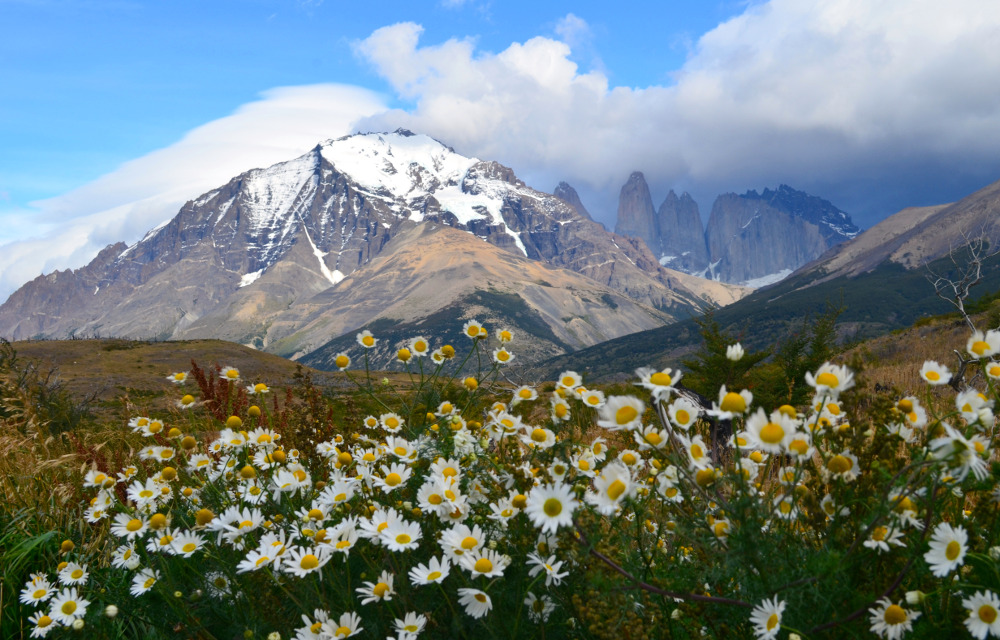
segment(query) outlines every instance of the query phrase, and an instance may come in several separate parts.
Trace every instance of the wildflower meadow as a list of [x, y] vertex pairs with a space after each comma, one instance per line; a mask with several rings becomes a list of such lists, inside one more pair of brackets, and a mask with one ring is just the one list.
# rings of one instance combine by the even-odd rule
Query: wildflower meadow
[[[367, 331], [336, 362], [354, 386], [349, 412], [313, 385], [278, 390], [227, 366], [166, 372], [175, 392], [95, 434], [55, 433], [16, 380], [5, 382], [0, 547], [3, 637], [338, 639], [342, 638], [903, 638], [1000, 637], [1000, 470], [994, 409], [1000, 389], [1000, 330], [971, 331], [965, 351], [974, 383], [954, 392], [948, 367], [930, 360], [921, 368], [922, 392], [902, 397], [858, 393], [854, 370], [828, 361], [809, 371], [779, 406], [761, 406], [752, 389], [721, 386], [706, 400], [685, 389], [681, 370], [640, 368], [628, 384], [588, 385], [584, 372], [563, 371], [555, 381], [520, 385], [508, 373], [518, 354], [510, 331], [469, 322], [461, 345], [436, 344], [433, 337], [416, 336], [398, 348], [394, 372], [371, 372], [366, 354], [380, 339]], [[754, 356], [735, 343], [720, 346], [719, 368], [736, 367]]]

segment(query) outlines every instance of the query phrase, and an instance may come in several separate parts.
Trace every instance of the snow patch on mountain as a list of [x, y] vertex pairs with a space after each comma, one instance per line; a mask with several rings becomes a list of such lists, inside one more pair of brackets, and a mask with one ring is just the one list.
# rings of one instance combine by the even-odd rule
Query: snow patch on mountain
[[788, 277], [793, 271], [792, 269], [783, 269], [778, 272], [751, 279], [741, 283], [741, 285], [753, 289], [757, 289], [774, 284]]

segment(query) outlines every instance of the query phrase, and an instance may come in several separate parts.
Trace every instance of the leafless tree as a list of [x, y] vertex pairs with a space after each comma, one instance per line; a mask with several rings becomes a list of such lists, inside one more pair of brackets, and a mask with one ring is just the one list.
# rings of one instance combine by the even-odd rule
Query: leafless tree
[[[983, 265], [985, 261], [1000, 253], [1000, 249], [992, 249], [986, 229], [982, 229], [978, 236], [972, 237], [965, 232], [961, 233], [964, 244], [960, 250], [953, 248], [949, 251], [949, 257], [958, 274], [938, 274], [927, 265], [927, 278], [934, 288], [936, 295], [956, 308], [963, 320], [973, 332], [977, 329], [965, 306], [972, 288], [981, 283], [983, 276]], [[977, 360], [957, 349], [953, 350], [958, 360], [958, 367], [949, 384], [957, 391], [964, 380], [965, 374], [969, 365], [977, 363]]]

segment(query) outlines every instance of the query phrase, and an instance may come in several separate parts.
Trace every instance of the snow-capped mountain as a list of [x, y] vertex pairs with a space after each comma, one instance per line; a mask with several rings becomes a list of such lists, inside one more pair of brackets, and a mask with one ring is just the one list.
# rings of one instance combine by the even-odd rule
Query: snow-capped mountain
[[[575, 273], [561, 278], [569, 286], [609, 295], [603, 304], [616, 309], [616, 298], [629, 299], [660, 325], [704, 302], [723, 305], [739, 297], [743, 291], [662, 268], [641, 242], [609, 233], [558, 197], [531, 189], [502, 164], [465, 157], [432, 138], [401, 130], [391, 133], [358, 134], [324, 142], [298, 158], [244, 174], [184, 205], [178, 214], [129, 247], [121, 243], [106, 248], [92, 263], [78, 270], [56, 272], [27, 283], [0, 306], [0, 335], [15, 339], [42, 336], [222, 337], [291, 355], [302, 355], [329, 339], [385, 314], [385, 308], [366, 307], [353, 289], [368, 287], [362, 270], [376, 258], [408, 244], [392, 240], [447, 226], [468, 233], [461, 237], [488, 243], [503, 251], [471, 251], [467, 242], [435, 243], [435, 250], [452, 256], [449, 264], [480, 264], [502, 257]], [[307, 313], [336, 314], [338, 301], [349, 298], [373, 315], [355, 314], [349, 324], [335, 322], [301, 340], [295, 337]], [[423, 291], [411, 307], [430, 314], [454, 301], [447, 280], [441, 280], [432, 292]], [[623, 323], [615, 329], [582, 332], [579, 341], [562, 341], [573, 348], [639, 325]], [[372, 295], [381, 300], [405, 301], [416, 279], [395, 281], [400, 290], [380, 290]], [[554, 328], [568, 323], [552, 309], [546, 319]], [[502, 277], [490, 286], [503, 288]], [[317, 310], [316, 299], [329, 306]], [[486, 265], [486, 273], [500, 272]]]

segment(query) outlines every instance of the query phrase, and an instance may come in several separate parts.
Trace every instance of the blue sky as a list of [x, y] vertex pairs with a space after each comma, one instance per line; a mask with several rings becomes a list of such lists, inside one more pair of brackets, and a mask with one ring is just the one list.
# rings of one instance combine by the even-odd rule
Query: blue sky
[[550, 190], [564, 178], [577, 187], [592, 214], [613, 227], [617, 191], [632, 170], [644, 171], [657, 204], [670, 189], [691, 191], [706, 217], [716, 194], [785, 183], [832, 200], [864, 227], [905, 206], [949, 202], [1000, 178], [1000, 15], [993, 0], [898, 0], [755, 0], [751, 2], [501, 2], [465, 1], [350, 3], [329, 0], [245, 1], [0, 0], [0, 298], [39, 273], [83, 265], [107, 243], [132, 240], [175, 213], [179, 205], [245, 170], [298, 156], [320, 140], [356, 131], [407, 128], [433, 135], [467, 155], [499, 160], [536, 188]]
[[226, 115], [268, 88], [331, 82], [363, 86], [385, 93], [390, 105], [406, 104], [392, 96], [384, 81], [353, 53], [351, 43], [390, 23], [411, 21], [423, 24], [427, 41], [438, 42], [454, 37], [474, 37], [480, 48], [497, 51], [540, 34], [554, 36], [557, 25], [570, 13], [578, 14], [589, 23], [592, 37], [573, 57], [584, 68], [601, 64], [616, 85], [639, 86], [669, 82], [669, 70], [679, 68], [693, 39], [739, 10], [737, 3], [686, 2], [621, 4], [568, 2], [505, 2], [446, 4], [438, 2], [389, 2], [367, 3], [242, 0], [238, 2], [134, 2], [126, 0], [0, 0], [0, 66], [5, 80], [0, 84], [0, 192], [6, 194], [0, 208], [27, 207], [29, 202], [63, 193], [116, 168], [120, 163], [176, 141], [189, 129]]

